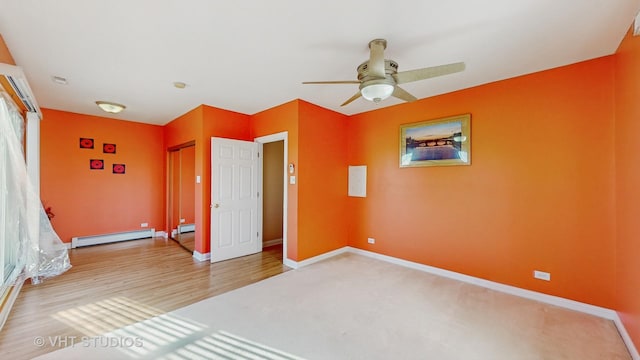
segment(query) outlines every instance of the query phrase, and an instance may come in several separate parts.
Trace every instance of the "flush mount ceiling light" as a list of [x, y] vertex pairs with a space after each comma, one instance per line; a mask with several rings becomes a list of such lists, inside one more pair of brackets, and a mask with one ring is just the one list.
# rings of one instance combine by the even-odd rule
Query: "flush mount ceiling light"
[[175, 88], [182, 89], [184, 89], [187, 85], [186, 83], [182, 82], [174, 82], [173, 84]]
[[127, 107], [125, 106], [120, 104], [104, 101], [96, 101], [96, 103], [103, 111], [116, 114], [121, 112], [122, 111]]

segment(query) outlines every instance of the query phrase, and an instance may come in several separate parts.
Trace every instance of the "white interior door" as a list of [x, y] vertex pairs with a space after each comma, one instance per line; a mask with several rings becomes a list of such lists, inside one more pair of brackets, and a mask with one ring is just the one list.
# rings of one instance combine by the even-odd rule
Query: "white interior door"
[[258, 178], [259, 160], [258, 153], [260, 144], [252, 142], [212, 137], [212, 158], [211, 225], [211, 262], [215, 262], [256, 253], [262, 251], [262, 245], [258, 220]]

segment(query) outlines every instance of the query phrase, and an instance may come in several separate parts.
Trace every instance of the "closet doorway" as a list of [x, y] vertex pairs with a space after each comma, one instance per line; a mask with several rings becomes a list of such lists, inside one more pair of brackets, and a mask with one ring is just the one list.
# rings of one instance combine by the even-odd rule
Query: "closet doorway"
[[191, 142], [169, 149], [169, 197], [168, 216], [170, 228], [170, 232], [169, 236], [187, 250], [193, 253], [195, 249], [195, 187], [196, 183], [195, 166], [195, 142]]

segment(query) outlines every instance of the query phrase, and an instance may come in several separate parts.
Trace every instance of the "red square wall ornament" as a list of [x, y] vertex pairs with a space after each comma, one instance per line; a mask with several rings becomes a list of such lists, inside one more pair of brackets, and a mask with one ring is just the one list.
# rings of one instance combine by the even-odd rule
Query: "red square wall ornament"
[[79, 143], [80, 148], [83, 149], [93, 149], [94, 147], [94, 140], [91, 138], [80, 138]]
[[100, 159], [90, 159], [90, 169], [93, 170], [103, 170], [104, 168], [104, 160]]
[[113, 174], [125, 174], [125, 168], [126, 168], [125, 164], [113, 164], [113, 166], [112, 170]]
[[104, 143], [103, 146], [103, 153], [111, 154], [115, 154], [116, 152], [116, 144]]

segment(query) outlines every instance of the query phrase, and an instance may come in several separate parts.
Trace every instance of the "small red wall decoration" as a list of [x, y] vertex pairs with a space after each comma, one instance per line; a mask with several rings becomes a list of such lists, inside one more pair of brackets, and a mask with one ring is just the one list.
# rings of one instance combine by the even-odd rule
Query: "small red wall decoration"
[[104, 160], [100, 159], [90, 159], [90, 169], [93, 170], [103, 170], [104, 168]]
[[116, 152], [116, 144], [104, 143], [103, 146], [103, 153], [110, 154], [115, 154]]
[[125, 174], [125, 164], [113, 164], [112, 172], [115, 174]]
[[80, 148], [83, 149], [93, 149], [94, 147], [94, 140], [91, 138], [80, 138], [79, 143]]

